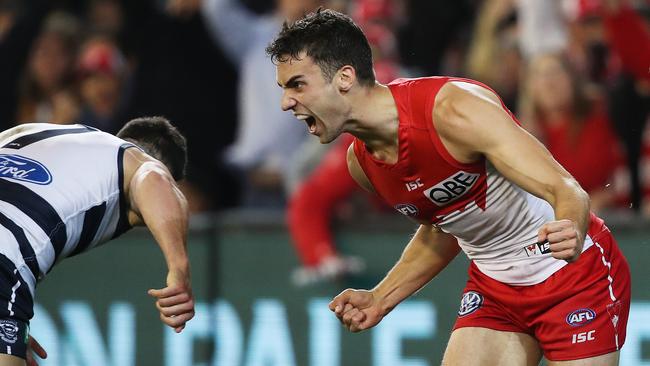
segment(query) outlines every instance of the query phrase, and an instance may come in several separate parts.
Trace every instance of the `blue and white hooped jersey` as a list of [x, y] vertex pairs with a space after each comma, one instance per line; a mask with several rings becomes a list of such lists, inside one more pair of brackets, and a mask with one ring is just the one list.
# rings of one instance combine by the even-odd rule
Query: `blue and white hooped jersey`
[[0, 134], [0, 252], [14, 262], [33, 294], [36, 282], [51, 270], [52, 266], [63, 258], [73, 256], [108, 241], [129, 229], [125, 198], [123, 192], [123, 154], [126, 149], [135, 146], [114, 136], [83, 125], [60, 125], [37, 123], [19, 126]]

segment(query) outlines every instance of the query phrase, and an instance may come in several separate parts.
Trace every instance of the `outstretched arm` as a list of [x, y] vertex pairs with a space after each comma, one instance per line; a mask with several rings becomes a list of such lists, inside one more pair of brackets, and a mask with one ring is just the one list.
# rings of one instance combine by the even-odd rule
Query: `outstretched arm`
[[[162, 321], [179, 332], [185, 327], [185, 323], [194, 316], [194, 303], [190, 283], [190, 274], [189, 263], [186, 250], [186, 238], [188, 223], [188, 209], [187, 202], [168, 171], [160, 162], [151, 159], [143, 162], [133, 174], [128, 189], [132, 212], [135, 216], [132, 223], [137, 225], [139, 220], [150, 229], [163, 254], [168, 268], [167, 287], [160, 289], [152, 289], [147, 292], [157, 299], [156, 304]], [[133, 155], [125, 153], [125, 158]]]
[[346, 328], [353, 332], [365, 330], [377, 324], [396, 306], [402, 301], [423, 287], [450, 263], [453, 258], [459, 253], [460, 249], [455, 238], [432, 225], [421, 225], [417, 232], [405, 249], [400, 259], [382, 281], [371, 291], [347, 289], [333, 299], [329, 306]]
[[589, 221], [589, 197], [576, 181], [551, 155], [543, 145], [513, 121], [512, 117], [503, 106], [494, 93], [480, 86], [463, 82], [451, 82], [442, 87], [437, 96], [433, 112], [435, 128], [450, 151], [460, 162], [472, 162], [484, 155], [503, 176], [530, 193], [547, 201], [554, 208], [555, 220], [544, 225], [539, 229], [538, 242], [548, 241], [554, 258], [575, 261], [581, 253]]

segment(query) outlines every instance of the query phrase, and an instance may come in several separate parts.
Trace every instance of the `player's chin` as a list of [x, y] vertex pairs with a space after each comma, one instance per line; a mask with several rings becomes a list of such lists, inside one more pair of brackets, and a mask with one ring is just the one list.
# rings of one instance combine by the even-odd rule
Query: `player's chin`
[[323, 144], [328, 144], [334, 141], [339, 135], [338, 133], [332, 134], [326, 132], [328, 131], [325, 131], [325, 132], [319, 135], [318, 135], [320, 143]]

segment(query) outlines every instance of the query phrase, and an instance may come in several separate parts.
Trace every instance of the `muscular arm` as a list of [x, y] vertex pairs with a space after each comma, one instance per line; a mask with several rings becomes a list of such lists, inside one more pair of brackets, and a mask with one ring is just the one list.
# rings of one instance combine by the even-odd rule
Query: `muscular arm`
[[[421, 225], [416, 233], [406, 247], [401, 257], [384, 279], [371, 291], [347, 289], [333, 299], [329, 307], [349, 330], [355, 332], [367, 329], [375, 325], [399, 303], [420, 289], [445, 268], [448, 264], [460, 251], [456, 238], [431, 225]], [[370, 192], [374, 192], [372, 185], [363, 171], [354, 152], [354, 145], [349, 146], [347, 156], [348, 167], [352, 177], [361, 187]]]
[[167, 287], [157, 290], [149, 290], [149, 294], [157, 299], [156, 305], [160, 313], [161, 320], [179, 332], [184, 328], [186, 322], [194, 316], [194, 307], [190, 284], [190, 271], [186, 248], [186, 241], [188, 222], [188, 204], [170, 174], [163, 164], [134, 149], [129, 149], [125, 155], [125, 166], [127, 171], [132, 170], [132, 174], [125, 174], [130, 178], [126, 192], [130, 202], [130, 222], [134, 225], [143, 224], [148, 227], [162, 251], [168, 268]]
[[450, 263], [453, 258], [459, 253], [460, 249], [455, 238], [430, 225], [421, 225], [417, 232], [406, 247], [400, 259], [382, 281], [371, 291], [347, 289], [333, 299], [329, 306], [343, 324], [352, 332], [358, 332], [372, 327], [379, 323], [395, 306], [424, 286]]
[[554, 257], [571, 261], [576, 259], [581, 252], [589, 221], [589, 197], [570, 174], [556, 162], [544, 146], [513, 121], [509, 113], [504, 109], [496, 96], [485, 88], [473, 84], [453, 82], [444, 86], [437, 96], [433, 111], [434, 125], [445, 145], [453, 155], [462, 162], [476, 161], [480, 156], [485, 156], [502, 175], [528, 192], [547, 201], [554, 209], [556, 221], [544, 225], [540, 230], [538, 241], [549, 240]]
[[456, 256], [460, 251], [456, 238], [431, 225], [421, 225], [403, 252], [401, 257], [387, 275], [372, 291], [381, 304], [382, 315], [389, 313], [396, 305], [420, 289], [445, 268]]
[[143, 224], [148, 227], [161, 249], [170, 270], [179, 270], [187, 272], [189, 268], [186, 250], [186, 238], [188, 222], [188, 209], [186, 200], [165, 168], [158, 162], [146, 161], [138, 168], [131, 180], [129, 191], [131, 209], [141, 221], [136, 219], [133, 224]]

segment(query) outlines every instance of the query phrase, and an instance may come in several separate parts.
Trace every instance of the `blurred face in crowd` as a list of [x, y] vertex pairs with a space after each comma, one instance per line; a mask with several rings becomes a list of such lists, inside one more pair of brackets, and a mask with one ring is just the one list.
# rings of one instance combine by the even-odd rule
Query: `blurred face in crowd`
[[534, 105], [543, 113], [566, 111], [570, 108], [573, 101], [573, 82], [568, 70], [559, 57], [552, 55], [544, 55], [536, 58], [532, 61], [529, 67], [529, 91]]
[[63, 39], [60, 35], [50, 32], [42, 35], [38, 38], [34, 45], [29, 63], [29, 69], [32, 76], [40, 88], [46, 92], [51, 92], [57, 89], [64, 78], [70, 67], [72, 60], [72, 56], [67, 48]]
[[94, 112], [103, 117], [110, 117], [114, 112], [118, 104], [119, 100], [121, 84], [117, 76], [106, 73], [96, 73], [85, 77], [81, 84], [81, 94], [84, 101]]
[[125, 70], [124, 60], [120, 51], [114, 42], [108, 39], [104, 39], [99, 37], [99, 38], [88, 40], [82, 49], [79, 62], [79, 67], [82, 77], [80, 86], [80, 90], [83, 101], [88, 106], [97, 114], [103, 117], [111, 117], [116, 109], [120, 100], [120, 96], [123, 74]]
[[339, 77], [340, 71], [334, 76], [333, 81], [326, 80], [319, 66], [313, 62], [312, 58], [302, 53], [299, 59], [289, 59], [283, 62], [277, 62], [277, 83], [284, 89], [281, 106], [284, 111], [291, 111], [300, 120], [306, 123], [310, 134], [318, 136], [321, 143], [329, 143], [341, 134], [345, 120], [344, 115], [346, 103], [339, 89]]
[[119, 2], [112, 0], [96, 0], [91, 3], [88, 16], [90, 23], [94, 28], [113, 35], [119, 33], [123, 23], [123, 11]]

